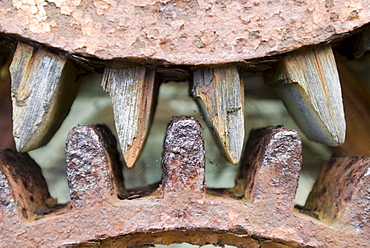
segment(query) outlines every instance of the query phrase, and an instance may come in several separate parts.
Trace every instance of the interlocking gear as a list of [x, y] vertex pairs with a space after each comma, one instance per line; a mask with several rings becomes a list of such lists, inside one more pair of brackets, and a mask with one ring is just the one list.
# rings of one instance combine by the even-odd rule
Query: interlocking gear
[[369, 231], [370, 181], [370, 157], [334, 157], [323, 167], [305, 208], [294, 208], [294, 200], [299, 176], [301, 160], [301, 141], [296, 131], [280, 127], [270, 127], [252, 131], [246, 149], [235, 187], [231, 189], [206, 189], [204, 178], [205, 155], [201, 127], [198, 121], [191, 117], [180, 116], [172, 119], [167, 131], [164, 144], [162, 186], [154, 185], [134, 191], [125, 190], [123, 185], [122, 168], [116, 148], [116, 140], [107, 127], [102, 125], [92, 126], [78, 126], [72, 129], [67, 138], [67, 173], [72, 203], [62, 206], [56, 205], [50, 197], [40, 169], [28, 155], [4, 149], [0, 154], [0, 188], [1, 247], [132, 247], [144, 245], [177, 243], [186, 242], [198, 245], [211, 244], [226, 244], [244, 247], [370, 247]]

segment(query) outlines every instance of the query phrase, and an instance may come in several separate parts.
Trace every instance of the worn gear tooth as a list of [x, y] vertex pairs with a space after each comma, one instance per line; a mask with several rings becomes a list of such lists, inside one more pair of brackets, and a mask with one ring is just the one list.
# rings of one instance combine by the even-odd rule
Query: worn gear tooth
[[244, 91], [243, 84], [241, 83], [239, 74], [235, 65], [223, 68], [202, 68], [194, 71], [193, 86], [192, 92], [209, 124], [207, 125], [211, 126], [216, 137], [229, 162], [236, 164], [240, 161], [243, 147], [244, 137]]
[[126, 164], [129, 168], [133, 166], [140, 154], [145, 142], [154, 115], [156, 104], [156, 100], [158, 93], [158, 86], [155, 81], [155, 71], [142, 66], [134, 67], [123, 66], [118, 63], [112, 63], [105, 68], [102, 85], [105, 91], [109, 92], [113, 106], [115, 123], [120, 144]]
[[173, 117], [168, 127], [165, 137], [163, 147], [164, 150], [162, 163], [163, 165], [163, 176], [162, 187], [164, 199], [186, 200], [193, 199], [200, 199], [204, 198], [205, 190], [205, 155], [204, 144], [202, 134], [202, 128], [199, 122], [191, 117], [180, 116], [176, 117]]
[[301, 141], [298, 132], [281, 127], [269, 127], [251, 131], [247, 144], [244, 156], [242, 160], [240, 170], [236, 180], [236, 186], [231, 190], [236, 197], [242, 197], [242, 196], [253, 203], [262, 205], [265, 208], [274, 208], [278, 212], [291, 212], [293, 209], [296, 190], [298, 186], [299, 173], [301, 168]]
[[119, 159], [119, 154], [116, 147], [117, 143], [109, 128], [104, 125], [85, 125], [73, 128], [68, 135], [66, 143], [66, 152], [67, 176], [72, 205], [76, 208], [85, 207], [95, 203], [103, 203], [111, 201], [112, 199], [125, 192], [123, 184], [122, 165]]
[[45, 202], [50, 196], [45, 179], [42, 175], [41, 169], [29, 155], [25, 153], [18, 153], [12, 150], [8, 149], [6, 150], [0, 150], [0, 211], [8, 215], [14, 215], [27, 220], [33, 220], [40, 214], [44, 213], [48, 208]]
[[306, 208], [317, 214], [318, 218], [330, 223], [340, 223], [341, 226], [354, 228], [353, 229], [358, 232], [360, 231], [368, 234], [370, 230], [370, 191], [369, 187], [370, 183], [370, 158], [358, 156], [336, 156], [334, 155], [322, 168], [317, 178], [317, 180], [309, 196], [306, 204]]
[[13, 133], [16, 145], [18, 151], [23, 152], [29, 151], [44, 145], [49, 141], [57, 130], [68, 113], [79, 87], [79, 83], [75, 81], [77, 73], [71, 62], [60, 56], [49, 53], [43, 50], [19, 43], [15, 52], [10, 68], [12, 82], [13, 120]]
[[335, 60], [330, 44], [325, 46], [312, 48], [302, 52], [298, 52], [287, 56], [282, 59], [276, 73], [268, 76], [267, 81], [276, 91], [295, 120], [305, 134], [312, 140], [331, 146], [337, 146], [342, 144], [345, 140], [346, 126], [344, 114], [341, 87]]

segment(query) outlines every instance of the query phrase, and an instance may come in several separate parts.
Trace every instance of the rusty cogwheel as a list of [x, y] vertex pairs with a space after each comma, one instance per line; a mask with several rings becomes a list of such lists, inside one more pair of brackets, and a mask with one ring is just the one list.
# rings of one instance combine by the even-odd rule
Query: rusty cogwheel
[[205, 154], [201, 125], [192, 117], [181, 116], [173, 118], [167, 130], [163, 147], [163, 184], [131, 191], [124, 190], [122, 168], [116, 148], [116, 140], [107, 127], [102, 125], [90, 126], [77, 126], [70, 131], [66, 142], [67, 172], [71, 203], [66, 205], [57, 205], [50, 196], [40, 168], [28, 155], [10, 150], [2, 150], [0, 154], [0, 176], [1, 247], [133, 247], [145, 245], [185, 242], [198, 245], [211, 244], [221, 245], [225, 244], [246, 247], [369, 247], [370, 181], [370, 157], [334, 157], [324, 165], [305, 207], [301, 209], [294, 208], [294, 201], [301, 164], [301, 140], [296, 131], [280, 127], [269, 127], [252, 131], [249, 138], [239, 174], [236, 179], [236, 185], [233, 189], [209, 190], [205, 188]]
[[[143, 0], [137, 1], [115, 0], [13, 0], [0, 2], [0, 147], [15, 147], [17, 152], [10, 149], [0, 150], [0, 247], [135, 247], [186, 242], [197, 245], [233, 245], [239, 247], [370, 247], [370, 128], [370, 89], [368, 72], [370, 67], [370, 0], [281, 1], [277, 0], [230, 1], [210, 0]], [[134, 166], [144, 146], [155, 111], [160, 83], [171, 82], [190, 82], [190, 93], [200, 106], [202, 116], [208, 123], [225, 158], [232, 164], [240, 164], [234, 187], [229, 189], [208, 189], [205, 183], [205, 152], [201, 125], [193, 117], [181, 116], [173, 117], [165, 136], [162, 159], [163, 175], [161, 183], [134, 190], [125, 188], [121, 160], [129, 167]], [[101, 73], [101, 85], [111, 99], [118, 142], [105, 125], [81, 125], [71, 129], [66, 142], [66, 170], [71, 202], [60, 205], [50, 194], [40, 168], [27, 153], [47, 144], [64, 121], [77, 94], [83, 77], [92, 72]], [[258, 98], [258, 91], [250, 81], [250, 75], [258, 75], [260, 84], [276, 92], [299, 127], [308, 139], [334, 148], [335, 154], [322, 168], [305, 206], [294, 206], [302, 159], [302, 142], [297, 132], [280, 126], [252, 130], [245, 146], [247, 104], [245, 94]], [[344, 152], [363, 156], [340, 155]], [[5, 74], [11, 83], [5, 85]], [[116, 150], [119, 141], [122, 153]]]

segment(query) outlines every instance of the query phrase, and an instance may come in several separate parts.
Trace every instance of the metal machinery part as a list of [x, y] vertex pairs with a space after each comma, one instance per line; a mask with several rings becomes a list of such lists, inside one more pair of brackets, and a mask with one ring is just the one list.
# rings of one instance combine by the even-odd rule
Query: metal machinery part
[[29, 2], [15, 0], [0, 2], [0, 32], [11, 35], [37, 46], [37, 44], [54, 48], [58, 53], [68, 53], [70, 58], [83, 60], [97, 58], [108, 61], [116, 59], [150, 65], [185, 65], [194, 66], [215, 64], [238, 63], [247, 66], [260, 64], [264, 61], [271, 61], [271, 56], [282, 54], [304, 47], [329, 42], [342, 37], [370, 22], [370, 12], [369, 3], [364, 0], [349, 3], [343, 0], [309, 1], [288, 1], [283, 3], [279, 1], [219, 1], [213, 0], [203, 1], [189, 0], [173, 1], [163, 0], [153, 1], [149, 0], [135, 1], [112, 0], [110, 1], [94, 0], [60, 1], [56, 0]]
[[240, 247], [345, 247], [367, 247], [369, 243], [369, 204], [370, 159], [365, 157], [334, 157], [323, 167], [305, 208], [301, 210], [294, 208], [294, 199], [299, 177], [301, 158], [301, 141], [296, 131], [278, 127], [269, 127], [253, 131], [250, 136], [235, 187], [231, 189], [206, 190], [204, 180], [205, 153], [201, 125], [191, 117], [173, 117], [166, 133], [163, 156], [163, 184], [127, 192], [123, 187], [123, 179], [115, 139], [105, 126], [79, 126], [72, 129], [67, 139], [67, 172], [71, 198], [71, 203], [64, 206], [55, 205], [47, 190], [40, 169], [28, 155], [7, 150], [1, 151], [1, 210], [2, 234], [1, 245], [13, 244], [17, 246], [36, 247], [131, 247], [155, 244], [170, 244], [174, 242], [188, 242], [194, 244], [228, 244]]
[[[126, 247], [183, 242], [201, 245], [208, 244], [227, 244], [244, 247], [369, 247], [370, 190], [370, 158], [362, 156], [335, 156], [324, 165], [305, 207], [294, 208], [294, 199], [301, 166], [301, 141], [296, 131], [277, 126], [255, 130], [250, 134], [234, 189], [206, 189], [204, 179], [205, 155], [201, 127], [193, 118], [181, 116], [172, 119], [167, 131], [163, 149], [163, 180], [161, 185], [151, 185], [143, 189], [127, 190], [123, 187], [122, 167], [116, 147], [116, 140], [105, 126], [78, 126], [72, 129], [67, 139], [67, 171], [71, 203], [61, 206], [51, 198], [39, 167], [27, 154], [6, 150], [0, 151], [0, 216], [1, 222], [0, 247]], [[308, 46], [333, 42], [366, 25], [370, 20], [370, 7], [367, 1], [314, 1], [290, 1], [283, 4], [279, 1], [161, 1], [100, 1], [96, 0], [27, 2], [14, 0], [0, 2], [0, 31], [4, 37], [22, 41], [76, 61], [86, 69], [101, 71], [112, 59], [154, 68], [165, 77], [179, 80], [188, 79], [187, 70], [200, 66], [221, 66], [232, 63], [249, 70], [264, 70], [286, 53]], [[355, 57], [367, 52], [365, 43], [355, 51]], [[366, 37], [359, 34], [358, 39], [362, 42]], [[228, 18], [229, 14], [237, 18]]]

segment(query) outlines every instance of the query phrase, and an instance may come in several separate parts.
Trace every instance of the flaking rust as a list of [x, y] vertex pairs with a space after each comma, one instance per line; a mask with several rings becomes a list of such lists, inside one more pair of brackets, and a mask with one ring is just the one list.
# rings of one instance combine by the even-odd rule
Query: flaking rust
[[41, 209], [47, 209], [47, 204], [45, 203], [50, 196], [44, 177], [42, 176], [41, 169], [29, 155], [25, 153], [19, 153], [9, 149], [4, 150], [0, 150], [0, 212], [3, 211], [12, 216], [16, 217], [17, 215], [22, 219], [31, 221], [35, 219], [38, 214], [44, 210]]
[[[325, 176], [319, 176], [318, 184], [326, 187], [327, 195], [319, 188], [313, 192], [314, 199], [326, 199], [317, 203], [313, 202], [313, 210], [320, 219], [300, 213], [293, 208], [293, 204], [301, 160], [301, 144], [297, 132], [280, 127], [271, 127], [253, 131], [250, 136], [239, 175], [234, 189], [215, 190], [205, 189], [205, 155], [201, 125], [192, 117], [179, 116], [173, 118], [167, 130], [164, 143], [163, 162], [163, 179], [161, 188], [143, 195], [139, 190], [131, 197], [116, 197], [124, 193], [122, 174], [115, 139], [105, 126], [79, 126], [72, 129], [67, 139], [67, 169], [72, 207], [67, 206], [57, 212], [52, 209], [42, 219], [25, 217], [22, 208], [24, 202], [32, 207], [28, 213], [41, 211], [49, 196], [40, 169], [36, 169], [39, 180], [23, 180], [28, 176], [26, 163], [31, 163], [34, 168], [39, 167], [25, 154], [0, 150], [1, 175], [0, 180], [0, 247], [139, 247], [145, 245], [182, 243], [186, 242], [198, 245], [213, 244], [222, 245], [226, 244], [246, 248], [257, 247], [360, 247], [370, 247], [368, 212], [369, 158], [334, 158], [324, 167], [324, 171], [328, 168], [330, 182], [341, 182], [341, 193], [336, 197], [333, 185], [325, 184]], [[332, 208], [334, 203], [339, 203], [339, 211], [332, 224], [327, 222], [328, 215], [321, 206]], [[33, 196], [33, 204], [29, 193], [37, 185], [39, 192], [44, 192], [39, 199]], [[12, 174], [2, 169], [14, 164], [21, 165], [17, 167], [17, 172]], [[15, 206], [10, 211], [6, 206]]]
[[163, 146], [163, 158], [162, 162], [163, 166], [163, 177], [162, 186], [164, 198], [179, 198], [183, 199], [187, 197], [192, 198], [203, 198], [205, 189], [205, 156], [204, 143], [202, 135], [202, 128], [199, 122], [191, 117], [180, 116], [176, 117], [173, 117], [168, 127]]
[[[344, 227], [349, 227], [359, 232], [370, 229], [370, 158], [362, 156], [337, 156], [335, 155], [323, 166], [319, 174], [316, 182], [308, 198], [306, 205], [307, 209], [311, 210], [318, 215], [319, 219], [331, 223], [339, 223]], [[367, 237], [370, 241], [370, 236]]]
[[73, 128], [68, 135], [66, 145], [67, 176], [70, 192], [72, 206], [78, 208], [99, 202], [109, 201], [117, 195], [124, 193], [122, 170], [122, 165], [119, 159], [119, 155], [116, 149], [117, 144], [116, 140], [109, 129], [104, 125], [84, 125]]
[[268, 127], [251, 131], [247, 144], [246, 149], [236, 181], [236, 185], [233, 190], [235, 197], [243, 197], [259, 206], [267, 212], [291, 213], [293, 211], [295, 195], [298, 184], [299, 174], [301, 167], [302, 155], [301, 139], [295, 130], [290, 130], [283, 127]]
[[233, 62], [239, 62], [288, 52], [306, 46], [327, 42], [344, 35], [370, 21], [370, 9], [366, 0], [348, 1], [344, 0], [310, 1], [224, 1], [215, 0], [199, 1], [194, 0], [164, 1], [141, 0], [137, 1], [109, 0], [111, 1], [91, 0], [67, 1], [46, 0], [30, 1], [12, 0], [14, 1], [0, 1], [0, 32], [12, 34], [66, 51], [70, 54], [92, 56], [107, 60], [115, 58], [127, 59], [134, 62], [140, 60], [146, 63], [163, 61], [168, 64], [189, 65], [223, 64]]

